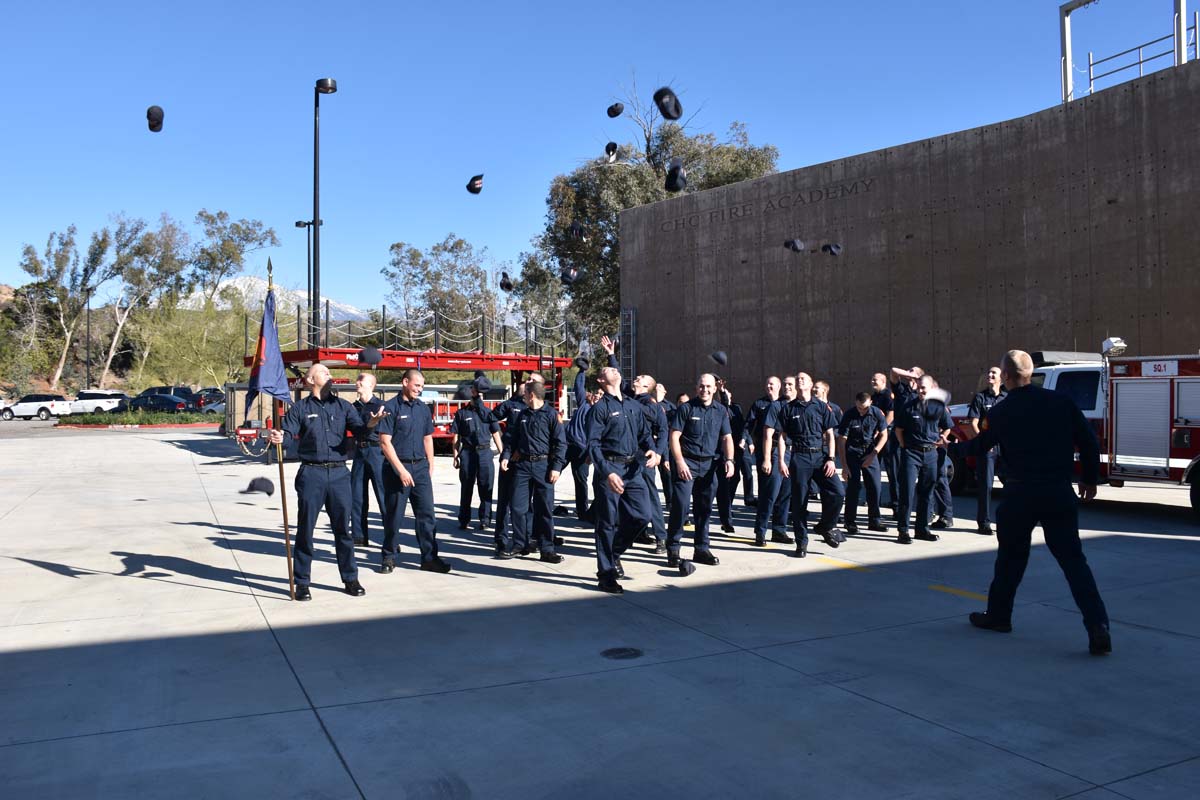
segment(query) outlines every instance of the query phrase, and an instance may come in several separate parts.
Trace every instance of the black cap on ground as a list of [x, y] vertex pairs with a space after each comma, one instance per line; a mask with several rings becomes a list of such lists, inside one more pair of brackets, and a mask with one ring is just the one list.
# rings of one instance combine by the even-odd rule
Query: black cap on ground
[[686, 171], [680, 158], [673, 158], [670, 162], [666, 178], [665, 187], [666, 190], [673, 193], [683, 191], [687, 186]]
[[681, 559], [679, 563], [678, 569], [680, 576], [685, 577], [692, 575], [696, 570], [696, 568], [692, 561], [685, 559]]
[[796, 239], [792, 239], [784, 242], [784, 247], [798, 253], [805, 251], [805, 244], [802, 240]]
[[606, 153], [608, 163], [613, 163], [617, 160], [618, 146], [615, 142], [609, 141], [605, 147], [605, 155]]
[[492, 385], [486, 376], [479, 376], [474, 379], [473, 384], [474, 388], [481, 394], [491, 391]]
[[478, 194], [482, 191], [483, 183], [483, 173], [472, 177], [466, 186], [468, 192], [474, 194]]
[[367, 365], [373, 367], [377, 366], [382, 360], [382, 354], [380, 350], [374, 346], [369, 345], [361, 350], [359, 354], [359, 362]]
[[160, 132], [163, 126], [164, 112], [162, 108], [156, 105], [152, 105], [147, 110], [147, 119], [150, 132]]
[[666, 120], [679, 120], [682, 115], [682, 108], [678, 98], [674, 92], [668, 87], [662, 87], [655, 92], [653, 98], [660, 112]]
[[575, 358], [573, 362], [576, 368], [582, 371], [587, 371], [590, 367], [590, 361], [582, 355]]
[[609, 106], [606, 113], [609, 118], [615, 118], [619, 116], [623, 113], [624, 107], [622, 103], [616, 102]]
[[728, 357], [726, 353], [720, 349], [711, 353], [709, 357], [715, 363], [724, 366], [728, 364]]
[[842, 246], [837, 243], [829, 243], [822, 245], [821, 250], [826, 253], [834, 257], [839, 256], [842, 251]]
[[241, 494], [247, 494], [260, 492], [272, 496], [275, 490], [273, 482], [269, 479], [265, 477], [258, 477], [251, 480], [248, 486], [245, 490], [240, 491]]
[[513, 289], [513, 284], [507, 272], [502, 272], [499, 283], [499, 287], [506, 292], [511, 292]]

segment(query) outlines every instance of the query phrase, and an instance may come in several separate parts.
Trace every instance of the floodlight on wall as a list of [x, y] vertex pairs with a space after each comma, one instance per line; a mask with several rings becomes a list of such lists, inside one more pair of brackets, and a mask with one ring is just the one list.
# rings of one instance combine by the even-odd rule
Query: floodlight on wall
[[1111, 337], [1104, 340], [1102, 344], [1102, 355], [1106, 358], [1119, 356], [1125, 353], [1127, 349], [1127, 344], [1121, 337]]

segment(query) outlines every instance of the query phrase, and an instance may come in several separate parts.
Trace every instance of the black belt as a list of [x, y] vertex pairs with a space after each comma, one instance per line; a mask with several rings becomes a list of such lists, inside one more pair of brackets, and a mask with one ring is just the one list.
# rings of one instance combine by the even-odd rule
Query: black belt
[[606, 460], [616, 463], [629, 464], [638, 460], [639, 456], [627, 456], [619, 454], [605, 452], [603, 454]]
[[811, 454], [823, 452], [823, 447], [801, 447], [792, 442], [792, 449], [794, 452], [807, 453]]
[[711, 454], [707, 455], [702, 455], [689, 453], [684, 453], [682, 454], [684, 458], [688, 460], [699, 461], [711, 460], [717, 456]]
[[520, 459], [530, 461], [541, 461], [549, 459], [549, 454], [520, 454]]
[[398, 462], [406, 464], [411, 464], [418, 463], [426, 461], [426, 457], [420, 457], [416, 458], [398, 458]]
[[906, 445], [904, 449], [922, 452], [929, 452], [938, 448], [936, 444], [914, 444], [912, 445]]
[[472, 449], [479, 451], [486, 451], [491, 449], [491, 445], [489, 444], [473, 446], [472, 445]]
[[327, 469], [337, 467], [344, 467], [346, 462], [342, 461], [318, 462], [311, 461], [302, 461], [302, 465]]
[[361, 442], [357, 442], [357, 447], [361, 449], [363, 448], [376, 447], [380, 447], [380, 443], [376, 441], [371, 441], [363, 442], [359, 441]]

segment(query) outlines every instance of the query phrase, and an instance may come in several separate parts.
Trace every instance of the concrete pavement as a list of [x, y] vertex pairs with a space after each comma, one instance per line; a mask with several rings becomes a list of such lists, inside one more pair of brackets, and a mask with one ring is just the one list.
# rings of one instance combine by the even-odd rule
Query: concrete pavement
[[[1057, 565], [1039, 543], [1022, 587], [1011, 636], [976, 631], [965, 622], [989, 583], [995, 541], [963, 528], [934, 543], [894, 546], [890, 533], [858, 536], [833, 552], [815, 539], [807, 560], [789, 558], [790, 547], [749, 548], [751, 515], [739, 505], [736, 536], [713, 538], [722, 563], [682, 579], [639, 546], [623, 560], [630, 579], [621, 598], [596, 592], [591, 532], [560, 518], [566, 562], [493, 561], [490, 535], [456, 530], [457, 480], [446, 458], [435, 474], [442, 553], [456, 568], [446, 576], [417, 571], [414, 538], [405, 532], [401, 566], [390, 576], [375, 573], [379, 553], [358, 549], [365, 598], [341, 595], [329, 532], [321, 519], [311, 604], [289, 602], [280, 528], [280, 496], [239, 495], [252, 476], [278, 474], [215, 435], [164, 431], [55, 431], [7, 423], [0, 440], [6, 475], [0, 514], [0, 785], [5, 796], [139, 797], [657, 797], [1190, 798], [1200, 795], [1200, 621], [1200, 543], [1183, 488], [1100, 489], [1103, 501], [1085, 510], [1086, 550], [1113, 618], [1114, 655], [1088, 657], [1085, 634]], [[974, 498], [961, 497], [957, 517], [973, 520]], [[571, 481], [559, 482], [559, 500], [570, 507]], [[605, 657], [614, 648], [633, 649], [632, 658]]]

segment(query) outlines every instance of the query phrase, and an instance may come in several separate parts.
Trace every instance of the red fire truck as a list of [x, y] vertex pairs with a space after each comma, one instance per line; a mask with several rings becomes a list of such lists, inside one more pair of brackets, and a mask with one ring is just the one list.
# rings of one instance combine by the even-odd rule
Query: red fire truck
[[[1101, 446], [1101, 477], [1109, 486], [1121, 487], [1126, 480], [1153, 481], [1190, 486], [1191, 507], [1200, 515], [1200, 409], [1200, 354], [1128, 357], [1116, 354], [1125, 350], [1120, 339], [1107, 341], [1106, 355], [1048, 351], [1033, 353], [1035, 367], [1033, 383], [1070, 395], [1094, 427]], [[974, 483], [973, 458], [965, 454], [965, 447], [957, 446], [951, 450], [955, 487], [963, 490]], [[950, 407], [959, 440], [970, 439], [965, 404]]]

